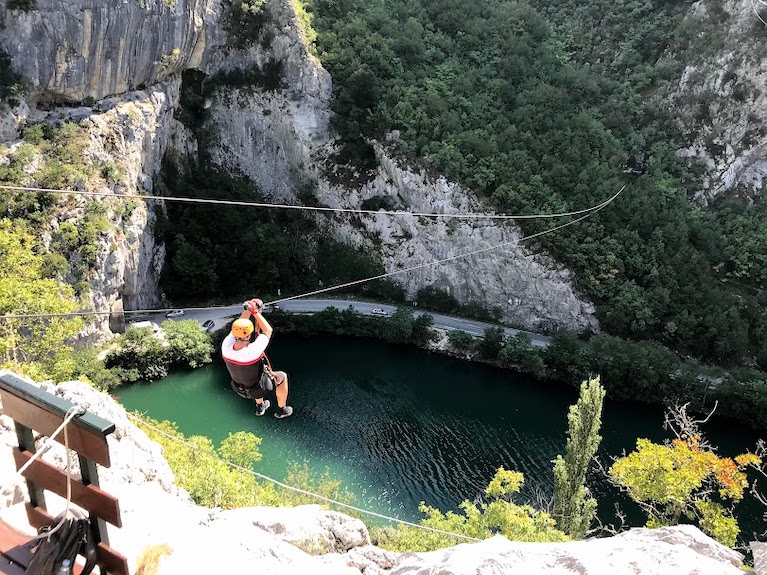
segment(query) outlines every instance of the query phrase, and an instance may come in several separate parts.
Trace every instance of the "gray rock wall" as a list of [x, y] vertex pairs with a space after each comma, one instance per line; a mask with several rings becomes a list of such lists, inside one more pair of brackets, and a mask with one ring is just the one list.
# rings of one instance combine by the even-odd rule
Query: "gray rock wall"
[[[594, 306], [580, 297], [574, 288], [572, 275], [544, 254], [535, 254], [521, 242], [522, 232], [511, 222], [478, 219], [468, 220], [395, 217], [383, 215], [354, 215], [318, 216], [318, 220], [330, 224], [329, 228], [338, 240], [379, 253], [387, 273], [471, 252], [502, 246], [477, 255], [389, 277], [413, 298], [420, 288], [432, 286], [448, 292], [463, 303], [473, 302], [500, 309], [504, 320], [533, 329], [563, 327], [577, 331], [598, 330]], [[276, 201], [298, 203], [297, 191], [309, 181], [321, 206], [360, 209], [364, 200], [385, 195], [402, 211], [429, 213], [483, 213], [489, 210], [474, 194], [454, 183], [411, 170], [389, 157], [381, 146], [377, 147], [379, 166], [374, 179], [356, 188], [332, 184], [323, 175], [328, 153], [332, 149], [327, 132], [327, 109], [318, 98], [292, 100], [281, 92], [226, 92], [216, 98], [211, 108], [212, 124], [216, 131], [213, 160], [228, 168], [244, 172]]]
[[221, 24], [222, 9], [221, 0], [176, 0], [172, 2], [157, 0], [35, 0], [33, 10], [7, 10], [5, 0], [0, 3], [0, 17], [5, 21], [5, 28], [0, 36], [0, 46], [11, 55], [13, 66], [30, 85], [34, 99], [77, 102], [88, 96], [97, 99], [120, 94], [153, 84], [180, 70], [204, 67], [212, 51], [218, 50], [226, 39]]
[[767, 63], [763, 47], [767, 39], [767, 26], [759, 20], [754, 12], [755, 6], [761, 10], [763, 19], [767, 20], [767, 9], [756, 2], [700, 0], [692, 5], [687, 24], [698, 30], [695, 49], [672, 55], [686, 63], [681, 76], [666, 98], [678, 117], [680, 127], [692, 144], [679, 151], [679, 155], [702, 163], [707, 168], [707, 175], [697, 195], [698, 200], [704, 205], [721, 193], [739, 188], [749, 195], [760, 192], [767, 181]]
[[[358, 208], [366, 198], [389, 195], [402, 210], [432, 212], [487, 211], [470, 191], [399, 165], [379, 149], [380, 166], [375, 178], [361, 187], [335, 185], [323, 177], [335, 140], [329, 129], [331, 77], [308, 51], [291, 0], [271, 0], [268, 5], [273, 36], [269, 43], [241, 49], [226, 48], [222, 0], [180, 0], [168, 7], [160, 0], [99, 2], [38, 0], [33, 11], [6, 11], [2, 45], [31, 86], [29, 119], [48, 121], [89, 118], [93, 123], [93, 158], [117, 159], [127, 175], [115, 191], [104, 187], [102, 198], [116, 210], [120, 200], [109, 202], [112, 192], [150, 191], [165, 150], [192, 151], [195, 145], [172, 115], [178, 104], [179, 70], [197, 68], [209, 74], [280, 62], [281, 85], [278, 89], [218, 87], [210, 103], [212, 140], [204, 143], [216, 164], [247, 174], [274, 200], [298, 203], [297, 190], [309, 186], [325, 206]], [[598, 329], [593, 306], [577, 295], [570, 274], [544, 255], [536, 255], [519, 243], [521, 235], [516, 226], [489, 221], [431, 221], [415, 218], [380, 217], [318, 216], [338, 240], [366, 247], [379, 254], [388, 272], [506, 243], [505, 248], [392, 277], [412, 298], [421, 287], [433, 286], [448, 292], [464, 303], [473, 302], [500, 310], [504, 319], [536, 330], [563, 326], [575, 330]], [[114, 311], [155, 307], [159, 300], [158, 280], [164, 254], [147, 228], [153, 215], [142, 203], [127, 219], [112, 218], [117, 228], [102, 245], [97, 272], [91, 280], [93, 308]], [[79, 101], [87, 95], [99, 100], [97, 114], [86, 108], [56, 108], [49, 112], [35, 105], [45, 99]], [[96, 334], [108, 333], [105, 317], [90, 329]], [[150, 86], [144, 90], [135, 90], [141, 83]]]
[[[43, 241], [48, 241], [61, 223], [69, 221], [78, 226], [88, 202], [95, 201], [104, 205], [110, 227], [101, 237], [95, 267], [87, 277], [91, 309], [116, 312], [157, 307], [161, 300], [158, 283], [165, 257], [164, 245], [156, 243], [152, 224], [155, 220], [153, 205], [140, 200], [124, 200], [116, 195], [151, 194], [154, 176], [159, 172], [163, 155], [168, 148], [182, 149], [190, 145], [184, 127], [172, 116], [178, 104], [180, 79], [176, 78], [170, 81], [156, 84], [151, 88], [100, 101], [101, 113], [88, 108], [59, 108], [47, 113], [46, 120], [52, 122], [64, 121], [89, 122], [90, 141], [83, 161], [87, 163], [104, 162], [115, 166], [121, 173], [120, 181], [109, 184], [97, 179], [82, 185], [94, 196], [74, 196], [74, 207], [56, 210]], [[101, 339], [120, 327], [113, 323], [110, 330], [109, 316], [95, 316], [82, 335], [95, 339]], [[70, 259], [70, 266], [77, 265], [77, 261]]]

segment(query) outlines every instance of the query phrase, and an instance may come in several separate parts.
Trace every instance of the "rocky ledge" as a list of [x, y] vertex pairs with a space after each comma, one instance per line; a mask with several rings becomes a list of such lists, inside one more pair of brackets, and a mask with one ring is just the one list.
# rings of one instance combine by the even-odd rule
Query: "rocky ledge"
[[[116, 431], [109, 439], [113, 467], [99, 470], [102, 487], [120, 498], [124, 527], [109, 531], [111, 545], [127, 556], [134, 573], [138, 556], [150, 545], [166, 544], [172, 552], [160, 561], [159, 575], [176, 575], [180, 573], [233, 573], [339, 575], [493, 575], [514, 573], [556, 575], [626, 574], [645, 575], [739, 575], [743, 573], [742, 556], [719, 544], [690, 525], [658, 529], [631, 529], [613, 537], [566, 543], [517, 543], [498, 536], [484, 541], [427, 553], [392, 553], [371, 545], [368, 530], [360, 520], [313, 505], [290, 508], [255, 507], [229, 510], [209, 509], [195, 505], [184, 491], [176, 487], [171, 472], [159, 446], [132, 424], [123, 408], [110, 397], [81, 382], [68, 382], [56, 386], [41, 384], [45, 390], [79, 404], [116, 424]], [[14, 468], [10, 448], [17, 442], [11, 419], [2, 414], [0, 422], [0, 483], [5, 486], [13, 483]], [[18, 527], [25, 527], [23, 506], [1, 499], [2, 518]], [[64, 459], [63, 448], [57, 445], [44, 455], [44, 459], [62, 466]], [[56, 513], [64, 502], [49, 500], [49, 508]]]

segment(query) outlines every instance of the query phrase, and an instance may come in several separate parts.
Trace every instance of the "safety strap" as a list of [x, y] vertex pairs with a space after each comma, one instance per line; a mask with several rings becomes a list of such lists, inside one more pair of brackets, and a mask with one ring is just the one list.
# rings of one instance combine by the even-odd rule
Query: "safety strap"
[[274, 372], [269, 359], [265, 352], [264, 351], [262, 362], [264, 362], [264, 367], [269, 373], [273, 378], [274, 376]]
[[[263, 367], [267, 370], [272, 377], [274, 377], [274, 372], [269, 359], [265, 352], [264, 352], [263, 356], [262, 363], [264, 363]], [[260, 335], [261, 331], [260, 327], [256, 321], [254, 321], [254, 330], [256, 338]], [[255, 316], [250, 316], [253, 317]]]

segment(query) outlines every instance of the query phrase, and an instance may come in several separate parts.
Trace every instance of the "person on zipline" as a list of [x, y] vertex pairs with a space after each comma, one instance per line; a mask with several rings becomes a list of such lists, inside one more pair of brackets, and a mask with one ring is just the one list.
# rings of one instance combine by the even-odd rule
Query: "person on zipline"
[[[235, 392], [242, 397], [255, 400], [255, 415], [262, 417], [270, 406], [270, 401], [263, 399], [267, 392], [273, 390], [276, 396], [278, 407], [273, 416], [279, 418], [289, 417], [293, 412], [293, 408], [287, 405], [288, 389], [288, 375], [282, 371], [273, 371], [265, 358], [265, 349], [269, 343], [273, 328], [262, 315], [263, 303], [260, 299], [252, 299], [245, 303], [246, 310], [242, 314], [232, 325], [231, 332], [223, 341], [221, 350], [223, 359], [231, 377], [231, 385]], [[254, 341], [250, 340], [255, 330], [257, 336]]]

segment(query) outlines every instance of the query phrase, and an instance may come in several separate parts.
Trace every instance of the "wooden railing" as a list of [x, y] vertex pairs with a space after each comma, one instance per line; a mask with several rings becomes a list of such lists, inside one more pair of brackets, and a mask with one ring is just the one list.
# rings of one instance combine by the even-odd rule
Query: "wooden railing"
[[[127, 559], [109, 546], [106, 523], [122, 527], [118, 499], [99, 488], [97, 465], [111, 467], [110, 454], [106, 437], [116, 429], [114, 424], [88, 411], [72, 419], [67, 428], [69, 448], [78, 453], [81, 475], [80, 479], [70, 475], [72, 503], [88, 511], [93, 538], [97, 545], [97, 560], [102, 572], [114, 575], [129, 575]], [[67, 413], [74, 405], [70, 402], [46, 392], [11, 374], [2, 374], [0, 378], [0, 397], [4, 414], [14, 419], [18, 443], [13, 452], [17, 470], [29, 461], [35, 452], [33, 430], [48, 437], [61, 425]], [[27, 515], [31, 526], [37, 528], [50, 524], [54, 519], [47, 511], [44, 492], [49, 491], [66, 498], [67, 492], [67, 472], [37, 458], [23, 473], [28, 488], [29, 500], [26, 504]], [[21, 547], [15, 547], [17, 558], [10, 555], [10, 559], [24, 565]], [[64, 434], [59, 434], [54, 440], [64, 444]], [[8, 558], [7, 550], [1, 550]]]

